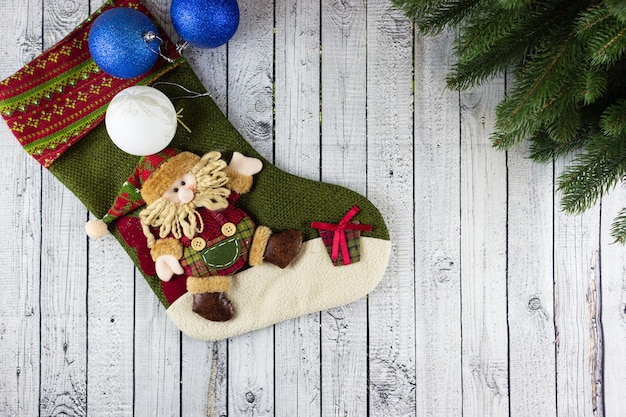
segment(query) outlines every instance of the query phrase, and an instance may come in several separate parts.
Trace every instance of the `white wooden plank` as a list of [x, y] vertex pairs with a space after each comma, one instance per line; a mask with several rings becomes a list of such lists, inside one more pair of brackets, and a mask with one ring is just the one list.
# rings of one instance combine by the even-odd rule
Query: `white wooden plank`
[[227, 379], [228, 375], [227, 360], [227, 341], [213, 342], [205, 342], [191, 339], [183, 336], [182, 347], [182, 384], [181, 415], [217, 417], [222, 416], [227, 416]]
[[274, 8], [273, 1], [266, 1], [240, 0], [239, 4], [240, 12], [240, 21], [238, 29], [228, 44], [228, 95], [229, 119], [234, 126], [253, 147], [262, 155], [269, 160], [273, 159], [273, 41], [274, 20], [273, 13]]
[[83, 207], [69, 191], [45, 171], [42, 183], [46, 191], [42, 195], [42, 204], [45, 208], [42, 218], [41, 316], [41, 347], [42, 351], [41, 364], [41, 413], [73, 412], [83, 416], [86, 409], [86, 291], [86, 243], [84, 239], [75, 240], [82, 234], [82, 227], [87, 218]]
[[554, 416], [556, 412], [555, 336], [553, 302], [553, 263], [552, 259], [553, 243], [553, 164], [538, 164], [528, 158], [528, 143], [508, 151], [509, 184], [508, 260], [508, 294], [510, 398], [511, 416]]
[[489, 137], [492, 131], [495, 115], [495, 106], [503, 97], [504, 85], [502, 79], [497, 79], [476, 89], [461, 93], [461, 261], [462, 325], [463, 416], [508, 416], [509, 411], [507, 310], [506, 301], [506, 232], [507, 225], [506, 206], [507, 202], [505, 153], [493, 149]]
[[604, 408], [604, 415], [608, 417], [617, 416], [623, 413], [624, 406], [623, 402], [626, 397], [626, 353], [624, 349], [624, 342], [626, 338], [626, 252], [623, 245], [616, 244], [610, 234], [611, 225], [616, 215], [626, 204], [626, 194], [623, 187], [619, 186], [602, 199], [601, 214], [601, 268], [602, 280], [599, 292], [601, 299], [600, 312], [604, 343], [603, 347], [604, 359], [603, 379], [602, 383]]
[[[364, 195], [367, 183], [366, 170], [367, 159], [366, 146], [366, 6], [361, 0], [323, 2], [322, 10], [322, 181], [343, 185]], [[363, 416], [367, 414], [368, 401], [367, 382], [367, 307], [365, 299], [322, 313], [322, 415], [348, 415]]]
[[[599, 207], [595, 207], [582, 215], [570, 216], [557, 209], [555, 216], [554, 259], [554, 302], [556, 334], [556, 360], [558, 417], [577, 415], [593, 415], [592, 396], [594, 378], [590, 373], [592, 348], [590, 328], [592, 324], [590, 314], [590, 304], [587, 295], [592, 285], [599, 284], [600, 273], [599, 256]], [[556, 168], [557, 175], [563, 171], [565, 165], [571, 163], [570, 158], [557, 161]], [[560, 193], [556, 192], [556, 204], [560, 203]]]
[[[319, 70], [320, 66], [320, 2], [304, 2], [292, 0], [280, 0], [276, 2], [275, 81], [275, 125], [276, 163], [278, 167], [301, 177], [320, 180]], [[275, 364], [276, 370], [275, 393], [277, 416], [305, 416], [320, 415], [321, 406], [320, 389], [320, 313], [315, 313], [275, 325]]]
[[460, 179], [459, 93], [448, 90], [445, 84], [445, 76], [451, 68], [453, 56], [452, 49], [455, 38], [452, 33], [444, 33], [435, 37], [425, 37], [416, 32], [415, 39], [415, 114], [414, 139], [415, 263], [416, 391], [417, 401], [416, 414], [426, 416], [458, 416], [462, 414], [461, 328], [461, 260], [459, 235], [460, 231]]
[[108, 415], [123, 416], [132, 416], [134, 388], [133, 377], [134, 355], [133, 343], [134, 339], [134, 265], [114, 238], [110, 235], [102, 239], [89, 241], [88, 250], [89, 259], [88, 266], [88, 350], [87, 378], [89, 383], [87, 389], [88, 410], [90, 415], [104, 416]]
[[268, 328], [238, 337], [229, 340], [229, 377], [228, 381], [229, 397], [229, 415], [246, 416], [274, 416], [274, 389], [273, 385], [274, 373], [272, 342], [273, 330]]
[[[273, 28], [274, 24], [273, 15], [274, 6], [272, 1], [259, 2], [254, 0], [243, 0], [239, 2], [240, 14], [240, 23], [237, 31], [228, 45], [228, 118], [248, 142], [267, 159], [273, 161]], [[238, 416], [274, 416], [274, 343], [274, 335], [273, 328], [267, 328], [230, 339], [228, 347], [229, 356], [228, 399], [229, 415]]]
[[184, 54], [196, 74], [210, 94], [212, 98], [225, 115], [229, 112], [227, 107], [228, 101], [228, 93], [227, 50], [227, 46], [225, 45], [218, 48], [210, 49], [205, 49], [191, 48], [185, 51]]
[[[20, 146], [6, 124], [0, 121], [0, 150], [6, 161], [0, 168], [0, 172], [5, 181], [0, 207], [0, 214], [5, 221], [0, 225], [0, 232], [4, 236], [13, 236], [13, 241], [0, 252], [0, 260], [6, 271], [0, 279], [0, 286], [3, 290], [3, 301], [0, 307], [0, 393], [0, 415], [13, 416], [30, 416], [39, 414], [40, 361], [40, 308], [39, 301], [40, 287], [41, 229], [41, 168]], [[21, 2], [13, 1], [5, 5], [4, 13], [0, 17], [0, 46], [3, 58], [0, 62], [0, 79], [6, 78], [41, 52], [42, 45], [41, 32], [42, 7], [40, 1]]]
[[388, 0], [368, 2], [367, 19], [367, 73], [368, 197], [385, 216], [392, 239], [392, 253], [388, 269], [380, 284], [369, 296], [368, 322], [369, 326], [369, 381], [370, 387], [369, 416], [416, 416], [415, 336], [414, 233], [413, 181], [413, 129], [412, 92], [413, 74], [412, 70], [413, 36], [412, 26], [401, 11], [393, 8]]
[[321, 35], [320, 30], [321, 21], [319, 2], [299, 2], [295, 0], [276, 0], [275, 94], [276, 120], [276, 163], [280, 168], [309, 179], [319, 180], [320, 172], [320, 46]]
[[[86, 395], [87, 328], [87, 252], [84, 225], [87, 218], [87, 211], [74, 195], [45, 170], [42, 181], [42, 232], [41, 301], [41, 395], [40, 414], [53, 415], [62, 414], [87, 415]], [[64, 3], [45, 1], [43, 18], [44, 40], [44, 49], [49, 48], [68, 33], [88, 15], [88, 2]]]
[[[134, 415], [138, 417], [163, 416], [176, 416], [180, 414], [180, 332], [167, 316], [165, 310], [152, 291], [141, 274], [136, 270], [135, 287], [135, 324], [134, 369]], [[199, 362], [194, 362], [197, 367]]]

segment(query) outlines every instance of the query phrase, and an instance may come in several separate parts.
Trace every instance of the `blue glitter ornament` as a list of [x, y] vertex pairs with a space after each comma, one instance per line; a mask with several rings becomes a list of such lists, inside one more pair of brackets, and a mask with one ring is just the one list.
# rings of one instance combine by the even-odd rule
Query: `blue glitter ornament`
[[236, 31], [239, 21], [239, 8], [236, 0], [173, 0], [170, 9], [171, 19], [175, 30], [183, 39], [193, 46], [201, 48], [214, 48], [224, 44], [229, 41]]
[[88, 44], [91, 55], [100, 69], [113, 76], [121, 78], [133, 78], [144, 74], [153, 67], [158, 57], [158, 52], [161, 41], [156, 35], [158, 32], [156, 27], [146, 15], [134, 9], [120, 7], [111, 9], [101, 14], [94, 22], [89, 33]]

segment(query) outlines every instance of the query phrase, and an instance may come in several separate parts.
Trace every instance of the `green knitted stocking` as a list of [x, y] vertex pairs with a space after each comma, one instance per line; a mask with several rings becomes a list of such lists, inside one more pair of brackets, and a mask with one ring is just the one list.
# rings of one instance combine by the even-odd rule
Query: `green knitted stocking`
[[[184, 276], [176, 276], [166, 284], [156, 277], [145, 248], [130, 246], [118, 231], [119, 221], [130, 221], [138, 216], [139, 209], [110, 225], [109, 229], [141, 271], [173, 321], [187, 335], [198, 339], [218, 340], [257, 329], [304, 314], [336, 307], [360, 299], [375, 287], [385, 271], [391, 248], [387, 229], [380, 213], [365, 197], [342, 187], [308, 180], [281, 171], [262, 158], [231, 125], [209, 96], [172, 100], [176, 110], [184, 109], [184, 119], [191, 132], [179, 128], [170, 146], [200, 155], [217, 150], [228, 161], [234, 151], [263, 161], [263, 170], [254, 176], [253, 188], [236, 203], [258, 225], [264, 225], [275, 231], [297, 229], [302, 233], [304, 242], [300, 253], [284, 270], [270, 264], [244, 268], [235, 274], [227, 294], [234, 307], [235, 315], [226, 322], [209, 321], [192, 312], [192, 295], [185, 291]], [[129, 86], [100, 72], [89, 57], [73, 60], [77, 54], [88, 54], [86, 39], [90, 19], [66, 38], [17, 73], [0, 84], [0, 111], [24, 148], [74, 193], [95, 216], [102, 218], [111, 207], [123, 184], [137, 166], [139, 158], [120, 151], [109, 139], [102, 118], [113, 93]], [[144, 78], [131, 80], [130, 85], [167, 82], [156, 86], [171, 98], [180, 95], [173, 83], [200, 93], [204, 88], [188, 64], [181, 58], [172, 64], [162, 62]], [[326, 243], [320, 236], [320, 230], [311, 227], [312, 221], [338, 225], [354, 205], [361, 209], [353, 219], [373, 227], [371, 232], [326, 231]], [[335, 235], [346, 234], [351, 251], [349, 260], [333, 257], [331, 248]], [[60, 123], [54, 124], [54, 111], [69, 98], [74, 97], [79, 105], [72, 110], [66, 107]], [[102, 102], [85, 110], [80, 107], [80, 92], [95, 94]], [[118, 0], [114, 6], [136, 7], [149, 14], [138, 1]], [[64, 62], [62, 52], [69, 44], [76, 50]], [[27, 121], [34, 118], [38, 123], [29, 127]], [[45, 67], [39, 76], [38, 67]], [[98, 101], [91, 98], [85, 104]]]

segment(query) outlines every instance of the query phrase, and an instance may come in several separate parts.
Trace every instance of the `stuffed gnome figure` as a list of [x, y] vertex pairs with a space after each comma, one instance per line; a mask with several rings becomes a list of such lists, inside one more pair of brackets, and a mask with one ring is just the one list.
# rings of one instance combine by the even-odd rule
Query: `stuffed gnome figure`
[[[240, 194], [248, 192], [252, 187], [253, 175], [261, 171], [262, 163], [259, 159], [246, 157], [238, 152], [234, 153], [229, 164], [222, 159], [220, 152], [210, 152], [201, 157], [192, 153], [169, 148], [156, 154], [142, 157], [135, 171], [127, 184], [134, 184], [140, 188], [141, 201], [129, 204], [128, 193], [121, 193], [116, 203], [103, 220], [112, 219], [144, 202], [146, 206], [139, 214], [141, 224], [157, 275], [164, 282], [185, 276], [187, 291], [193, 295], [193, 312], [208, 320], [221, 322], [230, 320], [236, 312], [226, 294], [231, 282], [231, 276], [247, 264], [254, 266], [267, 262], [282, 268], [287, 267], [299, 252], [302, 245], [302, 234], [293, 228], [274, 235], [268, 227], [255, 225], [251, 218], [242, 210], [235, 206]], [[96, 223], [89, 225], [87, 231], [90, 236], [98, 236]]]

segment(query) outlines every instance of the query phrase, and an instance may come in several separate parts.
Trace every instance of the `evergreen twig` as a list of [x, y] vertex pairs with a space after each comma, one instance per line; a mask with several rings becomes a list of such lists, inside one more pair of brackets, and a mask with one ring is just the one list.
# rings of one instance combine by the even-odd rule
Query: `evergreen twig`
[[[566, 212], [579, 213], [594, 205], [599, 198], [624, 179], [626, 172], [626, 0], [393, 0], [394, 4], [403, 9], [424, 34], [435, 34], [447, 29], [455, 30], [459, 36], [455, 51], [457, 60], [447, 78], [449, 89], [467, 89], [508, 71], [514, 75], [514, 81], [506, 96], [498, 105], [496, 111], [496, 128], [492, 138], [494, 146], [504, 150], [524, 140], [531, 140], [530, 157], [539, 162], [547, 162], [572, 152], [579, 152], [557, 181], [562, 194], [562, 206]], [[612, 232], [617, 241], [626, 244], [626, 207], [617, 217]]]

